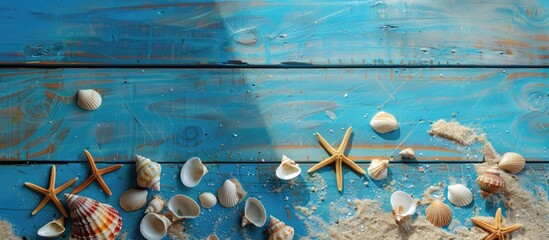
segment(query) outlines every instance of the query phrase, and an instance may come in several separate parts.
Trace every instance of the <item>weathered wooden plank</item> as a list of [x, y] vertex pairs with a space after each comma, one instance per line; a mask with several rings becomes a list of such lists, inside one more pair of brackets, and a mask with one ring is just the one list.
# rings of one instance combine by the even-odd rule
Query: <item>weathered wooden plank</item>
[[[164, 162], [185, 160], [192, 156], [199, 156], [208, 162], [278, 162], [283, 153], [298, 161], [319, 161], [327, 156], [313, 134], [319, 132], [334, 145], [339, 144], [345, 129], [352, 125], [354, 130], [349, 155], [357, 161], [396, 156], [400, 148], [412, 147], [418, 151], [418, 160], [481, 161], [480, 146], [459, 147], [428, 135], [429, 122], [441, 119], [455, 119], [486, 134], [499, 152], [515, 151], [521, 153], [530, 161], [549, 160], [548, 140], [549, 132], [547, 69], [254, 69], [48, 69], [1, 69], [0, 74], [0, 158], [6, 160], [34, 160], [85, 161], [82, 151], [87, 148], [99, 161], [132, 161], [133, 154], [140, 154]], [[398, 132], [378, 135], [369, 127], [369, 120], [379, 109], [393, 113], [401, 124]], [[96, 88], [103, 96], [103, 105], [97, 111], [85, 111], [75, 105], [75, 96], [77, 89]], [[336, 114], [334, 121], [326, 115], [326, 109]]]
[[182, 3], [167, 1], [144, 2], [139, 0], [125, 1], [98, 1], [91, 3], [84, 1], [49, 1], [41, 3], [26, 0], [0, 3], [0, 30], [5, 33], [0, 41], [0, 62], [20, 63], [41, 62], [120, 64], [219, 64], [235, 59], [254, 64], [279, 64], [285, 62], [297, 62], [319, 64], [368, 64], [377, 65], [394, 64], [417, 65], [498, 64], [548, 65], [549, 61], [549, 26], [548, 22], [549, 2], [542, 0], [530, 0], [524, 1], [504, 0], [494, 3], [481, 0], [453, 1], [394, 0], [353, 2], [345, 1], [213, 1], [186, 1]]

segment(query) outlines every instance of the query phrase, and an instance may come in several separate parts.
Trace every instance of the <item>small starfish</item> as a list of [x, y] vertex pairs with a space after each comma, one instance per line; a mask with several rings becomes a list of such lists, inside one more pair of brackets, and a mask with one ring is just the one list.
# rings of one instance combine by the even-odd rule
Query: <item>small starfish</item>
[[72, 179], [66, 182], [62, 185], [56, 188], [55, 187], [56, 173], [56, 169], [55, 165], [52, 165], [51, 170], [48, 190], [29, 182], [25, 182], [24, 185], [33, 190], [45, 196], [43, 199], [33, 211], [31, 215], [34, 215], [40, 211], [50, 200], [53, 201], [56, 206], [63, 216], [67, 218], [67, 213], [57, 196], [58, 193], [60, 193], [73, 184], [79, 179], [77, 178]]
[[337, 150], [332, 147], [318, 132], [315, 134], [318, 140], [323, 147], [331, 156], [310, 168], [307, 172], [310, 173], [315, 171], [334, 162], [335, 162], [335, 166], [337, 185], [339, 191], [341, 192], [343, 187], [342, 170], [342, 163], [344, 163], [350, 167], [355, 171], [363, 175], [367, 173], [349, 158], [344, 155], [352, 130], [352, 127], [349, 127], [344, 136], [342, 141]]
[[492, 240], [496, 239], [501, 240], [505, 240], [505, 235], [518, 229], [521, 227], [521, 224], [515, 224], [511, 226], [506, 227], [502, 227], [501, 224], [502, 221], [501, 216], [501, 208], [497, 209], [493, 225], [487, 222], [476, 217], [471, 218], [474, 225], [475, 225], [490, 233], [490, 234], [482, 239], [487, 240]]
[[123, 165], [119, 164], [101, 169], [98, 169], [91, 154], [86, 150], [84, 150], [84, 152], [90, 165], [92, 172], [92, 174], [80, 185], [75, 189], [72, 192], [72, 194], [75, 194], [83, 190], [93, 182], [94, 180], [98, 182], [98, 183], [101, 187], [109, 196], [113, 194], [112, 193], [108, 186], [103, 179], [102, 176], [103, 175], [110, 172], [114, 171], [122, 167], [122, 166]]

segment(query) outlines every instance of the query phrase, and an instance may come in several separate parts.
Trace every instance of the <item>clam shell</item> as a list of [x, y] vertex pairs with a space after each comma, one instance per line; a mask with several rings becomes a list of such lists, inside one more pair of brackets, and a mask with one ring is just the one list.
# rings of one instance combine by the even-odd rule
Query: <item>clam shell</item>
[[216, 205], [217, 201], [215, 195], [209, 192], [206, 192], [199, 195], [199, 199], [202, 207], [206, 208], [207, 209], [211, 208]]
[[122, 219], [118, 211], [113, 207], [107, 204], [104, 204], [92, 199], [86, 197], [70, 194], [64, 194], [70, 210], [71, 220], [71, 239], [81, 240], [88, 239], [105, 239], [112, 240], [116, 238], [122, 227]]
[[525, 166], [525, 158], [521, 155], [517, 153], [511, 152], [507, 152], [502, 156], [501, 160], [498, 164], [498, 167], [503, 170], [505, 170], [514, 174], [515, 174], [523, 170]]
[[173, 213], [176, 218], [180, 220], [183, 219], [190, 219], [198, 217], [200, 213], [200, 208], [198, 204], [192, 199], [184, 195], [180, 194], [177, 194], [171, 198], [168, 202], [168, 207], [169, 211]]
[[119, 200], [119, 204], [122, 209], [127, 212], [134, 211], [139, 209], [143, 207], [147, 202], [147, 198], [148, 192], [147, 190], [129, 189], [127, 191], [122, 194]]
[[208, 235], [206, 238], [206, 240], [219, 240], [218, 236], [217, 235], [212, 233], [213, 234]]
[[493, 194], [498, 192], [505, 187], [505, 183], [504, 181], [500, 176], [500, 170], [495, 166], [491, 168], [490, 168], [483, 173], [478, 176], [477, 178], [477, 182], [481, 189], [480, 193], [483, 198], [485, 198]]
[[51, 221], [39, 229], [37, 233], [39, 236], [47, 238], [56, 238], [60, 236], [65, 232], [64, 221], [64, 216], [59, 218]]
[[244, 213], [242, 220], [242, 227], [243, 227], [251, 223], [257, 227], [261, 227], [265, 224], [266, 220], [267, 217], [265, 208], [261, 202], [257, 199], [253, 197], [249, 197], [246, 201]]
[[227, 179], [229, 180], [225, 180], [224, 184], [219, 188], [217, 193], [218, 195], [218, 200], [221, 205], [227, 208], [231, 208], [235, 206], [239, 201], [243, 199], [246, 194], [241, 187], [239, 182], [235, 179]]
[[152, 161], [149, 159], [139, 155], [136, 155], [136, 162], [137, 182], [139, 186], [144, 187], [150, 188], [154, 190], [160, 191], [160, 181], [161, 165], [157, 163]]
[[180, 178], [183, 184], [187, 187], [194, 187], [199, 184], [205, 174], [206, 175], [208, 172], [206, 166], [202, 163], [200, 158], [196, 157], [191, 157], [193, 158], [188, 159], [183, 166], [180, 173]]
[[285, 223], [276, 218], [270, 215], [270, 219], [268, 233], [270, 234], [269, 239], [270, 240], [292, 240], [294, 235], [294, 229], [290, 226], [285, 225]]
[[460, 184], [456, 184], [448, 186], [448, 200], [454, 205], [462, 207], [465, 206], [469, 205], [473, 200], [473, 195], [471, 190], [464, 185]]
[[448, 225], [450, 222], [452, 218], [452, 212], [449, 207], [449, 206], [437, 199], [435, 199], [429, 206], [426, 210], [426, 218], [434, 225], [438, 227], [442, 227]]
[[400, 152], [399, 155], [402, 157], [400, 158], [407, 159], [414, 159], [415, 157], [415, 153], [413, 149], [411, 148], [406, 148]]
[[92, 89], [87, 89], [85, 90], [79, 90], [77, 94], [77, 105], [83, 109], [88, 110], [95, 110], [99, 108], [102, 103], [102, 98], [100, 94], [94, 90]]
[[386, 178], [387, 176], [389, 160], [381, 160], [375, 159], [371, 161], [370, 165], [367, 170], [370, 177], [375, 180], [381, 180]]
[[145, 211], [145, 213], [159, 213], [164, 208], [165, 202], [159, 195], [155, 195], [149, 203]]
[[173, 223], [166, 217], [162, 215], [154, 213], [148, 213], [142, 218], [140, 225], [140, 231], [143, 237], [149, 240], [158, 240], [162, 239], [166, 236], [168, 227]]
[[301, 169], [298, 164], [294, 163], [296, 162], [292, 160], [291, 159], [284, 155], [282, 157], [281, 163], [276, 170], [276, 176], [280, 179], [285, 180], [289, 180], [294, 178], [300, 175], [301, 171]]
[[370, 125], [376, 132], [381, 133], [387, 133], [398, 129], [398, 123], [396, 119], [392, 114], [383, 111], [379, 111], [370, 121]]
[[397, 221], [401, 221], [404, 217], [409, 216], [415, 214], [416, 208], [417, 207], [416, 202], [411, 196], [406, 193], [402, 191], [395, 191], [392, 195], [390, 200], [395, 218]]

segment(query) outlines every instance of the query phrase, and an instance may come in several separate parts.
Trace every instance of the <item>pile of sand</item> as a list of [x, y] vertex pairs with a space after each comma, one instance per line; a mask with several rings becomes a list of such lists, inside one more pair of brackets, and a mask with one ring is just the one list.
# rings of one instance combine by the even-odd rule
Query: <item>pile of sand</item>
[[0, 239], [5, 240], [20, 240], [21, 238], [17, 236], [13, 233], [13, 229], [11, 223], [10, 223], [6, 221], [0, 221]]

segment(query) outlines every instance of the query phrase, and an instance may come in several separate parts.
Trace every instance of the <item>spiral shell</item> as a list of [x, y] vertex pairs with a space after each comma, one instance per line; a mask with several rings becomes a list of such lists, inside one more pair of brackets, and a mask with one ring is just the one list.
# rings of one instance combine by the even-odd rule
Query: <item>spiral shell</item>
[[160, 191], [160, 181], [161, 165], [157, 163], [152, 161], [149, 159], [139, 155], [136, 155], [136, 164], [137, 180], [137, 184], [142, 187], [146, 187], [155, 190]]
[[501, 160], [498, 164], [498, 167], [503, 170], [505, 170], [514, 174], [515, 174], [523, 170], [526, 164], [525, 159], [523, 156], [517, 153], [512, 152], [508, 152], [503, 155]]
[[119, 200], [119, 204], [122, 209], [127, 212], [134, 211], [143, 207], [147, 202], [147, 198], [148, 192], [147, 190], [129, 189], [127, 191], [122, 194]]
[[121, 229], [122, 225], [122, 219], [118, 211], [113, 207], [107, 204], [104, 204], [92, 199], [86, 197], [70, 194], [64, 194], [70, 210], [71, 220], [71, 239], [81, 240], [88, 239], [103, 239], [114, 240]]
[[87, 89], [85, 90], [79, 90], [77, 94], [77, 105], [83, 109], [88, 110], [95, 110], [99, 108], [102, 103], [102, 98], [100, 94], [94, 90], [92, 89]]
[[434, 225], [438, 227], [442, 227], [448, 225], [450, 222], [452, 218], [452, 213], [449, 207], [438, 199], [435, 199], [429, 206], [426, 210], [426, 218]]
[[407, 159], [414, 159], [415, 157], [415, 153], [413, 149], [411, 148], [406, 148], [400, 152], [399, 155], [402, 157], [400, 158]]
[[480, 193], [483, 198], [485, 198], [493, 194], [498, 192], [505, 187], [505, 183], [504, 181], [500, 176], [500, 170], [495, 166], [491, 168], [490, 168], [483, 173], [478, 176], [477, 178], [477, 182], [481, 189]]
[[272, 216], [270, 216], [270, 220], [268, 232], [270, 235], [269, 240], [292, 240], [294, 235], [294, 229], [290, 226], [285, 225], [285, 223], [276, 218]]
[[206, 192], [199, 195], [199, 199], [202, 207], [206, 208], [207, 209], [211, 208], [216, 205], [217, 201], [215, 195], [209, 192]]
[[370, 177], [375, 180], [381, 180], [386, 178], [387, 176], [389, 160], [381, 160], [375, 159], [371, 161], [370, 165], [367, 170]]
[[145, 213], [159, 213], [164, 207], [164, 206], [166, 203], [162, 198], [160, 195], [155, 195], [149, 203], [145, 211]]
[[218, 195], [218, 200], [221, 205], [227, 208], [231, 208], [233, 207], [240, 201], [245, 197], [246, 193], [242, 188], [238, 180], [234, 179], [227, 179], [229, 180], [225, 180], [224, 184], [219, 188], [217, 193]]
[[376, 132], [381, 133], [387, 133], [398, 129], [398, 123], [396, 119], [393, 115], [383, 111], [380, 111], [371, 119], [370, 124], [371, 126]]
[[473, 195], [470, 189], [465, 186], [461, 184], [456, 184], [448, 186], [448, 200], [454, 205], [463, 207], [469, 205], [473, 200]]

